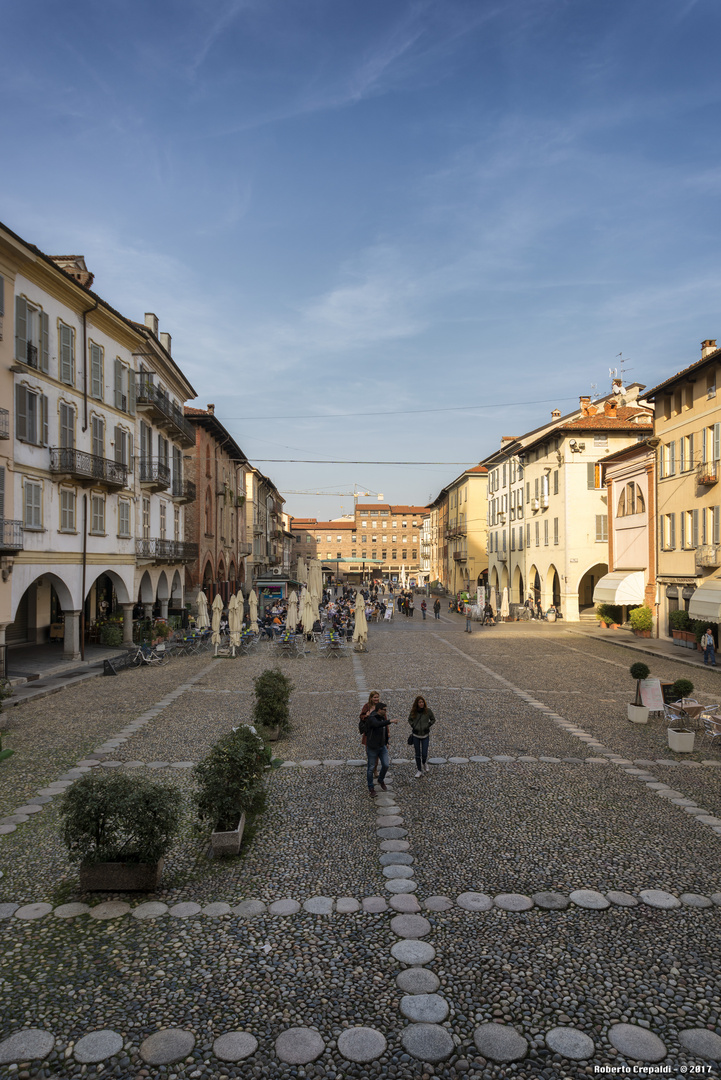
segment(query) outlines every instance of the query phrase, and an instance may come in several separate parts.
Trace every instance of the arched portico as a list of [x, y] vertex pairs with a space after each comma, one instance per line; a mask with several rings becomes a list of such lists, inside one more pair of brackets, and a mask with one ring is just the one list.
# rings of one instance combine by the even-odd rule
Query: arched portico
[[529, 594], [535, 602], [541, 601], [541, 579], [535, 564], [530, 567], [528, 584]]
[[[12, 645], [41, 644], [53, 637], [53, 626], [57, 626], [64, 643], [63, 653], [66, 659], [77, 659], [80, 655], [81, 574], [79, 566], [58, 566], [51, 569], [35, 564], [15, 565], [12, 580], [11, 606], [12, 622], [0, 629], [0, 642]], [[65, 628], [59, 628], [62, 620]]]
[[524, 595], [524, 583], [522, 574], [518, 565], [516, 565], [513, 572], [512, 595], [513, 602], [520, 604], [523, 604], [526, 598]]
[[551, 564], [548, 569], [545, 578], [545, 589], [544, 606], [546, 609], [552, 604], [557, 608], [561, 608], [561, 594], [560, 579], [555, 566]]
[[500, 583], [500, 587], [501, 593], [504, 588], [509, 588], [509, 574], [508, 569], [505, 564], [502, 568]]
[[[564, 612], [565, 617], [577, 621], [581, 612], [585, 609], [594, 608], [593, 595], [594, 589], [599, 580], [608, 573], [608, 565], [604, 563], [597, 563], [584, 571], [578, 582], [577, 590], [575, 596], [569, 596], [568, 601], [569, 611], [568, 615]], [[576, 611], [572, 613], [571, 606], [575, 600]]]

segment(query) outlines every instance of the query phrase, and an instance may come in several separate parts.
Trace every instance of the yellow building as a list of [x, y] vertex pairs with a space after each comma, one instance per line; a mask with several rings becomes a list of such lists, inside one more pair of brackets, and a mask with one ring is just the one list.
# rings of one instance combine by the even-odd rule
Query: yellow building
[[431, 505], [431, 568], [432, 580], [438, 580], [450, 593], [466, 592], [475, 593], [476, 587], [487, 583], [488, 571], [487, 537], [488, 533], [488, 472], [486, 466], [478, 465], [466, 470], [442, 490]]
[[721, 365], [721, 349], [717, 349], [715, 339], [702, 342], [702, 358], [654, 388], [645, 396], [655, 403], [654, 436], [660, 441], [657, 450], [657, 479], [659, 618], [659, 636], [670, 636], [669, 613], [679, 609], [687, 610], [691, 618], [718, 624], [721, 619], [721, 458], [721, 406], [717, 397], [717, 382]]

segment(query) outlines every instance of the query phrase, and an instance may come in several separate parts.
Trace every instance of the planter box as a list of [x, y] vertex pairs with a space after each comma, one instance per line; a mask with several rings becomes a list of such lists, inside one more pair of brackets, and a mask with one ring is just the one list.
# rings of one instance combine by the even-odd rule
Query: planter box
[[649, 711], [646, 706], [636, 706], [632, 704], [628, 704], [627, 709], [627, 715], [629, 720], [634, 723], [641, 724], [646, 724], [648, 721], [648, 715]]
[[84, 865], [80, 866], [80, 886], [82, 891], [108, 891], [120, 893], [130, 891], [155, 891], [160, 882], [164, 861], [161, 857], [157, 864], [150, 864], [113, 862]]
[[237, 829], [230, 831], [214, 831], [211, 835], [211, 845], [215, 857], [230, 855], [238, 855], [240, 850], [245, 821], [245, 812], [241, 816]]
[[646, 638], [651, 638], [651, 630], [634, 630], [634, 635], [639, 637]]
[[271, 728], [266, 727], [262, 729], [262, 734], [265, 741], [272, 742], [278, 741], [280, 734], [280, 729], [279, 724]]
[[669, 749], [677, 753], [690, 753], [694, 751], [695, 732], [688, 730], [682, 730], [678, 731], [668, 727], [667, 732]]

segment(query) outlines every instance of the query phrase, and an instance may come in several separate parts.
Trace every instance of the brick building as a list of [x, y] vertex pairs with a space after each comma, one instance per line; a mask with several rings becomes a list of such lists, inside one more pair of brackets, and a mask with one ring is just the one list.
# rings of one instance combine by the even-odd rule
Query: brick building
[[294, 549], [293, 564], [295, 568], [298, 558], [319, 558], [329, 572], [340, 580], [355, 582], [372, 577], [399, 578], [404, 572], [407, 579], [420, 580], [421, 566], [421, 532], [424, 520], [429, 512], [427, 507], [373, 503], [358, 503], [353, 515], [329, 521], [320, 521], [314, 518], [293, 518]]
[[211, 601], [218, 591], [226, 601], [247, 581], [246, 559], [252, 553], [252, 537], [246, 535], [245, 495], [246, 491], [245, 474], [250, 467], [244, 454], [214, 413], [214, 405], [210, 404], [204, 409], [185, 407], [185, 416], [194, 426], [196, 437], [195, 445], [186, 457], [186, 475], [194, 481], [197, 494], [196, 500], [188, 506], [185, 517], [186, 539], [198, 545], [198, 558], [186, 567], [186, 586], [192, 600], [201, 585]]

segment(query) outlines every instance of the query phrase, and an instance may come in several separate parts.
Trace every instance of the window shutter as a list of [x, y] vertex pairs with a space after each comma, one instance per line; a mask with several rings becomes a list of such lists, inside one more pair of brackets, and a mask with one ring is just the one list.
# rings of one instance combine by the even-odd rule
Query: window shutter
[[102, 351], [100, 347], [91, 343], [91, 394], [94, 398], [103, 400], [102, 356]]
[[128, 410], [131, 415], [135, 415], [135, 392], [136, 388], [135, 377], [135, 373], [132, 368], [129, 368], [127, 373], [128, 387], [128, 391], [127, 395], [128, 401]]
[[692, 523], [691, 546], [694, 548], [698, 547], [699, 527], [699, 513], [697, 508], [692, 511]]
[[4, 520], [4, 506], [5, 484], [5, 468], [0, 466], [0, 521]]
[[60, 380], [68, 384], [73, 384], [72, 344], [71, 328], [61, 324], [59, 333], [60, 341]]
[[595, 463], [588, 462], [587, 465], [587, 489], [595, 489], [595, 470], [596, 468]]
[[4, 316], [5, 312], [4, 305], [4, 277], [0, 274], [0, 318]]
[[115, 462], [121, 464], [122, 462], [122, 440], [123, 434], [122, 430], [119, 426], [115, 426], [114, 433], [114, 454]]
[[47, 372], [49, 367], [49, 321], [47, 313], [40, 311], [40, 334], [41, 338], [40, 345], [40, 367], [42, 371]]
[[718, 461], [721, 457], [721, 424], [717, 423], [713, 425], [713, 457], [714, 461]]
[[115, 402], [115, 407], [120, 410], [122, 410], [122, 398], [123, 376], [123, 366], [120, 360], [116, 358], [114, 364], [114, 380]]
[[669, 527], [669, 547], [672, 551], [676, 546], [676, 515], [673, 514], [668, 515]]
[[16, 359], [27, 363], [27, 303], [23, 297], [17, 296], [15, 306], [15, 353]]
[[20, 441], [27, 441], [27, 417], [26, 388], [21, 385], [16, 385], [16, 438]]
[[668, 451], [669, 455], [668, 460], [668, 475], [671, 476], [675, 475], [676, 465], [676, 445], [675, 440], [668, 444]]
[[45, 395], [41, 395], [39, 399], [40, 407], [40, 425], [41, 436], [40, 445], [47, 446], [48, 444], [48, 417], [49, 413], [48, 404], [48, 397]]
[[712, 542], [717, 546], [721, 541], [721, 509], [718, 505], [713, 507], [713, 538]]

